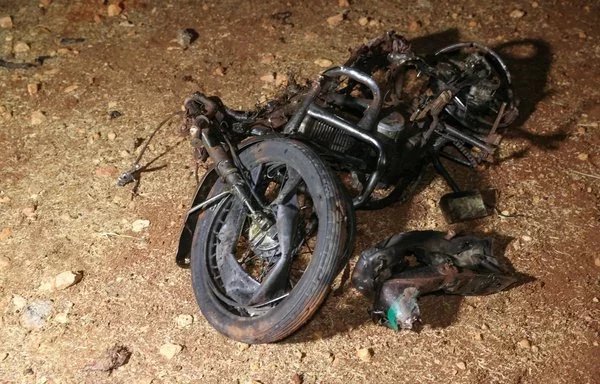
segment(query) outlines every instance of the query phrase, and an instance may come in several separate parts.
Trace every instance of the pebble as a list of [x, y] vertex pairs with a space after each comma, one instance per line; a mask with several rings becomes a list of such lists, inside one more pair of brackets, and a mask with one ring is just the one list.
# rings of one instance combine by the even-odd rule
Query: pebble
[[43, 123], [47, 120], [47, 117], [43, 111], [39, 110], [35, 111], [31, 114], [31, 125], [39, 125]]
[[162, 356], [169, 360], [173, 358], [181, 352], [183, 348], [181, 345], [177, 344], [168, 343], [161, 346], [159, 352]]
[[371, 360], [374, 353], [373, 349], [371, 348], [359, 348], [356, 353], [357, 357], [363, 361], [365, 361], [367, 362]]
[[281, 73], [277, 73], [275, 77], [275, 85], [276, 87], [287, 86], [289, 82], [288, 76]]
[[12, 302], [15, 309], [15, 311], [19, 311], [24, 308], [27, 304], [27, 299], [20, 295], [13, 295]]
[[13, 50], [16, 53], [24, 53], [30, 51], [30, 45], [24, 42], [18, 42], [14, 45]]
[[54, 320], [59, 323], [64, 324], [68, 323], [68, 313], [60, 313], [54, 317]]
[[146, 228], [150, 226], [150, 222], [149, 220], [141, 219], [137, 219], [132, 223], [132, 227], [131, 227], [133, 232], [141, 232]]
[[534, 344], [531, 348], [531, 351], [534, 353], [538, 353], [539, 351], [539, 347], [535, 345]]
[[518, 347], [524, 349], [530, 349], [531, 347], [531, 342], [527, 339], [521, 339], [517, 344]]
[[40, 0], [40, 4], [47, 7], [48, 6], [52, 3], [53, 0]]
[[292, 378], [292, 383], [295, 384], [302, 384], [303, 382], [303, 376], [297, 373], [295, 373]]
[[274, 83], [275, 81], [275, 74], [273, 73], [269, 73], [260, 77], [260, 80], [267, 83]]
[[313, 62], [320, 67], [325, 68], [331, 67], [333, 64], [332, 60], [321, 58], [318, 59]]
[[114, 176], [118, 174], [119, 173], [118, 169], [114, 166], [105, 166], [97, 168], [95, 172], [96, 176], [103, 177]]
[[37, 94], [40, 88], [40, 84], [38, 83], [29, 83], [31, 84], [27, 84], [27, 90], [29, 94], [29, 95], [33, 96]]
[[523, 241], [528, 242], [532, 241], [532, 238], [531, 237], [527, 235], [524, 235], [521, 237]]
[[340, 13], [340, 14], [335, 15], [327, 18], [327, 23], [331, 26], [336, 26], [341, 23], [345, 19], [345, 15], [344, 13]]
[[117, 136], [116, 133], [111, 131], [107, 135], [108, 140], [113, 141], [115, 140]]
[[590, 156], [586, 153], [579, 153], [577, 157], [578, 157], [579, 160], [583, 161], [587, 161], [589, 157]]
[[238, 348], [240, 351], [244, 351], [249, 349], [250, 348], [250, 344], [244, 343], [238, 342], [240, 343], [237, 343]]
[[221, 76], [225, 76], [226, 70], [223, 66], [219, 65], [220, 66], [217, 66], [213, 72], [214, 75]]
[[12, 229], [9, 227], [5, 227], [0, 230], [0, 241], [3, 241], [11, 237], [12, 237]]
[[534, 9], [539, 7], [539, 3], [537, 1], [533, 1], [532, 3], [531, 1], [531, 7], [534, 8]]
[[12, 18], [11, 16], [2, 16], [4, 17], [0, 17], [0, 28], [5, 29], [10, 29], [13, 27], [13, 23]]
[[21, 315], [20, 322], [21, 326], [27, 329], [33, 330], [41, 328], [45, 324], [47, 319], [52, 312], [53, 308], [53, 303], [50, 301], [37, 300], [32, 302], [25, 307]]
[[482, 341], [483, 339], [483, 335], [480, 333], [478, 333], [474, 335], [473, 338], [478, 341]]
[[456, 367], [461, 370], [466, 370], [467, 366], [465, 362], [461, 361], [456, 363]]
[[10, 259], [8, 257], [4, 256], [0, 256], [0, 270], [4, 270], [10, 267], [11, 263]]
[[274, 61], [275, 60], [275, 56], [272, 54], [267, 54], [263, 56], [262, 55], [261, 62], [263, 64], [272, 64]]
[[194, 320], [192, 315], [181, 314], [176, 317], [176, 322], [178, 327], [181, 328], [185, 328], [191, 326]]
[[72, 85], [70, 86], [69, 86], [64, 89], [64, 93], [71, 93], [78, 89], [78, 85]]
[[54, 283], [54, 288], [58, 290], [62, 290], [70, 287], [76, 284], [82, 280], [83, 276], [83, 271], [71, 272], [73, 271], [65, 271], [55, 276]]
[[350, 7], [350, 3], [349, 0], [338, 0], [338, 3], [339, 7], [347, 8]]
[[32, 219], [34, 219], [36, 215], [36, 207], [34, 206], [30, 206], [23, 209], [22, 209], [21, 213], [26, 217]]
[[596, 298], [598, 297], [593, 297], [592, 302], [597, 303], [598, 303], [600, 299]]
[[111, 4], [110, 4], [107, 9], [107, 15], [110, 17], [114, 17], [120, 15], [123, 10], [123, 8], [118, 4], [113, 4], [115, 3]]
[[358, 24], [362, 26], [366, 26], [369, 22], [369, 18], [363, 16], [358, 19]]
[[511, 18], [518, 19], [523, 18], [521, 17], [525, 16], [525, 11], [524, 11], [520, 9], [513, 9], [515, 10], [511, 11], [509, 15]]
[[177, 38], [177, 42], [182, 48], [186, 49], [197, 39], [199, 35], [198, 34], [194, 29], [190, 28], [179, 30]]
[[596, 267], [600, 267], [600, 256], [595, 256], [594, 261], [594, 263]]
[[421, 21], [417, 20], [413, 20], [409, 23], [409, 27], [408, 28], [410, 32], [415, 32], [419, 29], [420, 29], [422, 25]]

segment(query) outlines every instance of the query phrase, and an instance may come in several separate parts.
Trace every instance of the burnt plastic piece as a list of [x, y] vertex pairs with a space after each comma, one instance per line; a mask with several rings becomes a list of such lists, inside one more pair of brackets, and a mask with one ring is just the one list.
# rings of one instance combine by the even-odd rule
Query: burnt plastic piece
[[518, 281], [492, 254], [492, 239], [474, 236], [461, 236], [453, 237], [453, 234], [435, 231], [414, 231], [395, 235], [362, 253], [353, 271], [352, 282], [356, 289], [365, 295], [374, 299], [371, 315], [375, 322], [394, 329], [410, 329], [416, 321], [420, 321], [420, 313], [417, 300], [418, 296], [438, 291], [458, 295], [485, 295], [502, 291]]

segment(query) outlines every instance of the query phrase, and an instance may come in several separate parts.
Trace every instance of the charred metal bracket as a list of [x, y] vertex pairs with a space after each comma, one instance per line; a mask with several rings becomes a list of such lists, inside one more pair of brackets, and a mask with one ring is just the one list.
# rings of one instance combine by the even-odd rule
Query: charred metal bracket
[[452, 233], [433, 231], [413, 231], [395, 235], [376, 245], [362, 252], [353, 272], [352, 283], [358, 291], [374, 300], [371, 316], [375, 322], [397, 330], [402, 328], [411, 329], [414, 323], [420, 320], [420, 312], [417, 300], [419, 296], [438, 291], [458, 295], [485, 295], [502, 291], [517, 282], [516, 278], [492, 253], [492, 239], [483, 237], [471, 236], [456, 236]]

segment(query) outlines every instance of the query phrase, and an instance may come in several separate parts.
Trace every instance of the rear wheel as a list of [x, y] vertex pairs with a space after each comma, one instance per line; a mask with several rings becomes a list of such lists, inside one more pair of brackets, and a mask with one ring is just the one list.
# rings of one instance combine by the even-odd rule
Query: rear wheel
[[[202, 313], [212, 326], [225, 335], [236, 340], [249, 343], [275, 342], [288, 336], [309, 320], [323, 302], [335, 277], [350, 255], [353, 243], [353, 209], [332, 171], [328, 169], [315, 152], [301, 143], [286, 139], [273, 139], [257, 143], [240, 153], [240, 158], [257, 198], [262, 202], [266, 216], [270, 218], [270, 225], [261, 224], [232, 193], [203, 213], [198, 222], [193, 243], [191, 264], [193, 288]], [[209, 198], [225, 191], [228, 185], [218, 180], [210, 193]]]

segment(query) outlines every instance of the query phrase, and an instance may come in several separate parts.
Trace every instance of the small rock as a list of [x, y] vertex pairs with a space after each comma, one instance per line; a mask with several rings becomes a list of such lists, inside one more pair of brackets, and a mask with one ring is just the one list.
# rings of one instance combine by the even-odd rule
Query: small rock
[[123, 9], [120, 4], [115, 4], [113, 3], [109, 5], [107, 9], [107, 15], [110, 17], [114, 17], [120, 15], [123, 10]]
[[520, 9], [513, 9], [515, 10], [511, 11], [509, 15], [511, 18], [518, 19], [523, 18], [521, 17], [525, 16], [525, 11], [524, 11]]
[[349, 0], [338, 0], [338, 3], [339, 7], [347, 8], [350, 7], [350, 3]]
[[39, 125], [43, 123], [47, 120], [47, 117], [43, 111], [39, 110], [35, 111], [31, 114], [31, 125]]
[[504, 211], [501, 211], [501, 215], [504, 216], [510, 216], [510, 211], [506, 210], [502, 210]]
[[127, 347], [120, 345], [115, 345], [107, 350], [102, 357], [84, 366], [84, 370], [89, 371], [96, 371], [111, 372], [115, 369], [121, 366], [126, 364], [129, 360], [131, 356], [132, 352]]
[[122, 116], [122, 113], [120, 111], [116, 110], [113, 110], [109, 112], [109, 115], [110, 119], [114, 119], [118, 118]]
[[64, 89], [64, 93], [71, 93], [78, 89], [78, 85], [74, 84], [76, 85], [73, 85], [69, 86]]
[[179, 328], [185, 328], [190, 326], [193, 322], [193, 316], [184, 314], [181, 314], [176, 317], [176, 322]]
[[275, 60], [275, 56], [272, 54], [267, 54], [263, 56], [262, 55], [261, 62], [263, 64], [272, 64], [274, 61]]
[[53, 0], [40, 0], [40, 4], [43, 6], [47, 7], [47, 6], [51, 5], [51, 4]]
[[116, 133], [111, 131], [107, 135], [108, 140], [113, 141], [115, 140], [117, 136]]
[[409, 23], [409, 27], [408, 28], [410, 32], [415, 32], [420, 29], [422, 25], [421, 21], [417, 20], [413, 20]]
[[377, 27], [381, 25], [380, 21], [373, 19], [370, 20], [368, 25], [372, 27]]
[[162, 356], [169, 360], [173, 358], [181, 352], [183, 348], [182, 346], [177, 344], [168, 343], [161, 346], [159, 352]]
[[32, 330], [41, 328], [45, 324], [47, 319], [52, 312], [53, 308], [53, 303], [50, 301], [37, 300], [37, 301], [32, 302], [26, 306], [21, 314], [20, 323], [22, 327]]
[[36, 215], [36, 207], [34, 206], [30, 206], [25, 208], [21, 211], [24, 216], [31, 219], [34, 219]]
[[366, 26], [369, 22], [369, 18], [363, 16], [358, 19], [358, 24], [362, 26]]
[[595, 256], [594, 261], [594, 263], [596, 267], [600, 267], [600, 256]]
[[587, 161], [589, 157], [590, 156], [586, 153], [579, 153], [578, 155], [578, 159], [582, 161]]
[[533, 1], [532, 3], [531, 1], [531, 7], [534, 8], [534, 9], [539, 7], [539, 3], [537, 1]]
[[481, 329], [484, 330], [488, 330], [490, 329], [488, 325], [484, 323], [483, 325], [482, 323]]
[[15, 309], [15, 311], [19, 311], [24, 308], [27, 304], [27, 299], [22, 296], [18, 295], [13, 295], [12, 302]]
[[344, 13], [340, 13], [340, 14], [335, 15], [327, 18], [327, 23], [331, 26], [336, 26], [341, 23], [345, 19], [345, 15]]
[[325, 68], [331, 67], [333, 64], [332, 60], [321, 58], [314, 61], [314, 63], [320, 67]]
[[13, 27], [13, 23], [12, 18], [11, 16], [3, 16], [5, 17], [0, 17], [0, 28], [5, 29], [10, 29]]
[[10, 259], [8, 257], [4, 256], [0, 256], [0, 270], [4, 270], [10, 267], [11, 263]]
[[599, 299], [596, 297], [595, 296], [592, 300], [592, 302], [597, 303], [599, 302]]
[[534, 344], [531, 348], [531, 351], [534, 353], [538, 353], [539, 351], [539, 347], [535, 345]]
[[31, 84], [27, 84], [27, 90], [29, 94], [29, 95], [33, 96], [37, 94], [40, 88], [40, 84], [38, 83], [29, 83]]
[[138, 219], [133, 222], [131, 227], [133, 232], [141, 232], [146, 228], [150, 226], [150, 221], [148, 220], [142, 219]]
[[62, 290], [70, 287], [76, 284], [82, 280], [83, 276], [83, 271], [71, 272], [73, 271], [66, 271], [59, 274], [55, 277], [54, 284], [54, 288], [58, 290]]
[[361, 348], [357, 350], [356, 354], [358, 358], [364, 361], [368, 361], [367, 362], [371, 360], [374, 353], [372, 348]]
[[269, 73], [260, 77], [260, 80], [267, 83], [274, 83], [275, 81], [275, 77], [274, 73]]
[[177, 38], [177, 42], [182, 48], [186, 49], [197, 39], [199, 35], [198, 34], [194, 29], [190, 28], [185, 28], [187, 29], [179, 30]]
[[59, 323], [64, 324], [68, 323], [68, 313], [59, 313], [61, 314], [57, 314], [54, 318], [55, 321]]
[[33, 375], [35, 373], [33, 369], [30, 367], [28, 368], [27, 368], [23, 371], [23, 375], [26, 376]]
[[275, 79], [275, 86], [278, 87], [284, 87], [288, 85], [289, 81], [288, 76], [281, 73], [277, 73]]
[[474, 340], [481, 341], [483, 340], [483, 335], [480, 333], [478, 333], [473, 336]]
[[226, 70], [227, 69], [220, 65], [218, 66], [217, 66], [213, 72], [214, 75], [221, 76], [225, 76]]
[[95, 174], [100, 177], [116, 176], [119, 172], [119, 170], [114, 166], [104, 166], [96, 169]]
[[16, 53], [24, 53], [30, 51], [30, 45], [24, 42], [18, 42], [14, 45], [13, 50]]
[[456, 363], [456, 367], [461, 370], [466, 370], [467, 366], [465, 362], [461, 361]]
[[532, 238], [531, 237], [527, 235], [523, 235], [521, 238], [523, 241], [528, 242], [532, 241]]
[[527, 339], [521, 339], [517, 344], [518, 347], [524, 349], [530, 349], [531, 347], [531, 342]]
[[244, 343], [238, 342], [240, 343], [237, 343], [238, 348], [240, 351], [244, 351], [249, 349], [250, 348], [250, 344]]
[[303, 384], [303, 376], [297, 373], [295, 373], [292, 378], [292, 383], [295, 384]]
[[12, 229], [9, 227], [5, 227], [0, 230], [0, 241], [2, 241], [6, 240], [11, 237], [12, 237]]

